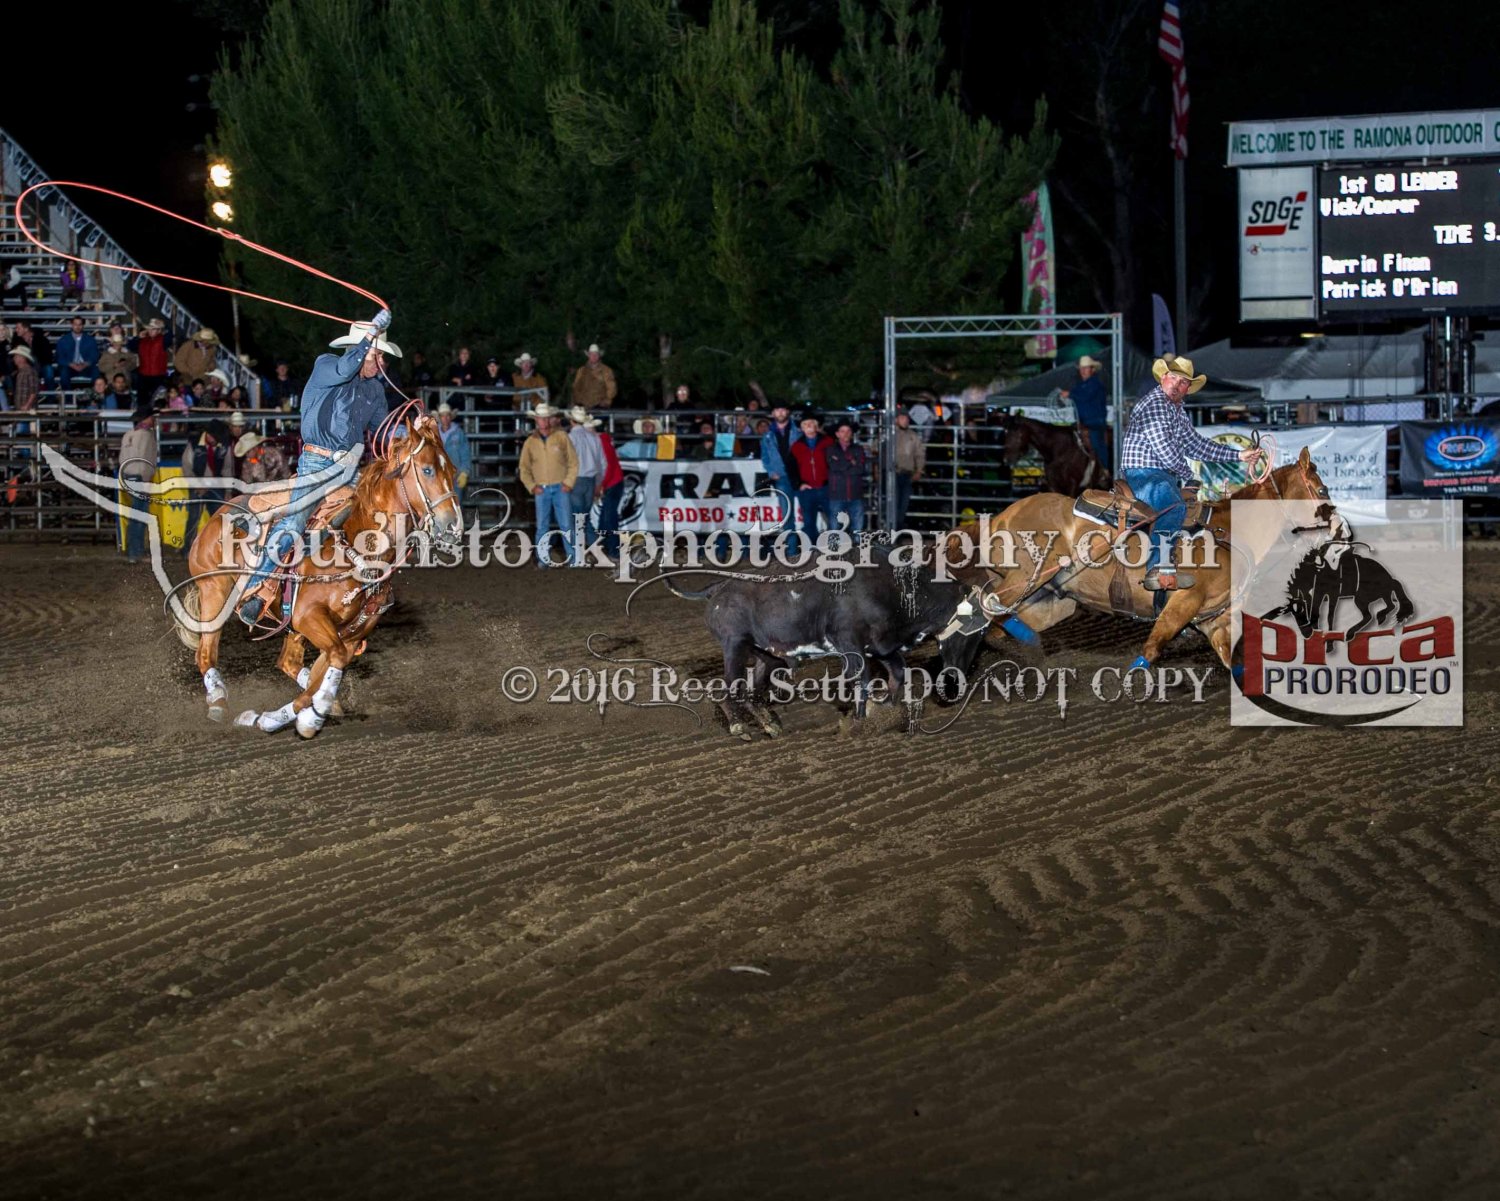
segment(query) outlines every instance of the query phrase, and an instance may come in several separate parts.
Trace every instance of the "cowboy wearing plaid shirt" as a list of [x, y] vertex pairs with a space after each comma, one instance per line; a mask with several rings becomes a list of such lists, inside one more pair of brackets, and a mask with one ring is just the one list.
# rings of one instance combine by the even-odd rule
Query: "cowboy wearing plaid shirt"
[[1191, 360], [1170, 356], [1157, 359], [1152, 368], [1159, 385], [1142, 397], [1134, 407], [1123, 443], [1121, 465], [1126, 482], [1140, 501], [1158, 513], [1152, 524], [1153, 543], [1151, 561], [1143, 585], [1149, 590], [1169, 591], [1178, 588], [1178, 577], [1170, 561], [1171, 542], [1181, 530], [1186, 512], [1181, 486], [1194, 477], [1187, 461], [1189, 455], [1201, 461], [1250, 462], [1265, 453], [1258, 448], [1235, 449], [1203, 438], [1193, 427], [1183, 408], [1184, 397], [1203, 388], [1207, 375], [1194, 375]]

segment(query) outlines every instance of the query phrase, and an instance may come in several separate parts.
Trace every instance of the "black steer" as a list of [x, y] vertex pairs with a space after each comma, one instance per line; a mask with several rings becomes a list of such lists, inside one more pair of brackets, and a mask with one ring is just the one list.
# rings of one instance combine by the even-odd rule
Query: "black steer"
[[[876, 546], [869, 567], [855, 567], [851, 578], [837, 584], [801, 577], [807, 570], [774, 565], [754, 573], [763, 578], [722, 580], [700, 591], [686, 591], [667, 578], [668, 589], [685, 598], [709, 600], [705, 623], [724, 651], [724, 677], [733, 689], [729, 700], [721, 704], [732, 734], [749, 739], [744, 717], [746, 713], [768, 736], [780, 733], [779, 721], [765, 703], [771, 672], [807, 657], [834, 656], [842, 658], [844, 679], [858, 678], [862, 685], [855, 706], [856, 717], [864, 717], [864, 697], [878, 664], [884, 672], [892, 700], [905, 681], [905, 652], [935, 634], [939, 640], [941, 666], [968, 670], [989, 621], [968, 585], [934, 579], [928, 568], [903, 569], [892, 566], [887, 549]], [[751, 670], [749, 694], [744, 693], [747, 670]]]

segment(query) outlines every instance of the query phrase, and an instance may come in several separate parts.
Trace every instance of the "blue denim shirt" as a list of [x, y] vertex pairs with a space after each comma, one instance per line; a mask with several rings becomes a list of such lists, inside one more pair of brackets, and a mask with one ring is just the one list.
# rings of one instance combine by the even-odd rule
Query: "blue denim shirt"
[[325, 354], [318, 357], [300, 399], [302, 441], [339, 453], [362, 443], [366, 432], [374, 432], [388, 412], [383, 381], [380, 377], [365, 379], [359, 373], [371, 341], [367, 338], [339, 355]]

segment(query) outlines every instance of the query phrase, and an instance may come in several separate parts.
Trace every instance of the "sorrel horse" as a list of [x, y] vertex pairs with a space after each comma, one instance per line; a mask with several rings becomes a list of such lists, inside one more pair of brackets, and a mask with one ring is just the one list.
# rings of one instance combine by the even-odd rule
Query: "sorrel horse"
[[[959, 562], [962, 534], [975, 546], [988, 528], [990, 566], [967, 566], [960, 577], [985, 587], [984, 607], [995, 625], [1026, 642], [1036, 642], [1038, 633], [1070, 617], [1080, 607], [1154, 622], [1136, 666], [1154, 663], [1170, 640], [1190, 624], [1206, 635], [1225, 667], [1231, 667], [1231, 560], [1240, 555], [1257, 564], [1277, 539], [1292, 531], [1346, 527], [1329, 500], [1329, 493], [1305, 447], [1296, 461], [1272, 471], [1210, 506], [1200, 522], [1212, 536], [1211, 546], [1201, 541], [1195, 547], [1199, 561], [1187, 569], [1194, 578], [1193, 586], [1166, 593], [1165, 607], [1156, 613], [1153, 594], [1142, 587], [1147, 556], [1144, 544], [1117, 559], [1110, 546], [1146, 537], [1143, 529], [1120, 537], [1115, 529], [1074, 514], [1074, 498], [1045, 491], [1015, 502], [996, 517], [969, 523], [949, 535], [949, 561]], [[1265, 520], [1253, 520], [1232, 530], [1230, 499], [1295, 501], [1290, 521], [1278, 506], [1266, 506]], [[1111, 580], [1121, 559], [1137, 566], [1122, 566], [1126, 587], [1116, 586], [1112, 597]]]
[[[302, 686], [302, 693], [282, 708], [260, 714], [246, 710], [235, 723], [273, 733], [294, 722], [301, 737], [314, 737], [334, 708], [343, 673], [390, 603], [391, 580], [410, 535], [422, 534], [451, 545], [462, 533], [462, 515], [455, 491], [455, 474], [434, 421], [423, 414], [403, 425], [414, 405], [395, 411], [373, 440], [376, 458], [360, 470], [346, 518], [332, 538], [326, 554], [304, 557], [280, 574], [293, 576], [292, 613], [281, 615], [288, 631], [277, 665]], [[217, 614], [221, 620], [203, 635], [181, 627], [182, 640], [196, 647], [196, 662], [203, 679], [211, 719], [224, 720], [228, 692], [217, 666], [219, 642], [228, 605], [239, 603], [239, 584], [260, 552], [225, 534], [227, 525], [242, 509], [226, 504], [203, 524], [188, 555], [195, 588], [183, 598], [186, 610], [204, 619]], [[304, 645], [309, 641], [320, 654], [310, 670], [303, 669]], [[219, 560], [231, 555], [228, 567]]]
[[1005, 431], [1004, 462], [1012, 467], [1027, 450], [1034, 448], [1043, 460], [1045, 485], [1048, 491], [1075, 497], [1086, 487], [1109, 488], [1111, 480], [1110, 469], [1081, 444], [1081, 436], [1076, 426], [1051, 424], [1004, 412], [995, 418], [995, 424]]

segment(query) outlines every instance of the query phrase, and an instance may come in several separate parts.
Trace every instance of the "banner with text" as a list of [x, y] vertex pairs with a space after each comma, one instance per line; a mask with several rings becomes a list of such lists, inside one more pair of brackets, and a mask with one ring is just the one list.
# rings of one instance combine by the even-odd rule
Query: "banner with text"
[[1458, 497], [1479, 495], [1500, 496], [1500, 419], [1472, 418], [1454, 422], [1400, 422], [1401, 454], [1400, 479], [1403, 493], [1410, 496]]
[[1310, 166], [1239, 171], [1239, 223], [1241, 320], [1309, 318], [1315, 316], [1316, 280], [1314, 196], [1314, 172]]
[[[1295, 461], [1305, 446], [1334, 503], [1361, 500], [1383, 500], [1387, 495], [1386, 466], [1387, 426], [1310, 426], [1267, 433], [1249, 425], [1227, 424], [1198, 427], [1198, 432], [1208, 439], [1238, 448], [1250, 445], [1254, 431], [1274, 442], [1276, 468]], [[1223, 494], [1246, 483], [1245, 469], [1241, 464], [1190, 462], [1203, 484], [1205, 495]]]
[[1263, 166], [1294, 163], [1339, 162], [1478, 156], [1500, 153], [1500, 110], [1468, 110], [1230, 123], [1228, 133], [1227, 166]]
[[773, 489], [758, 459], [673, 460], [669, 461], [621, 459], [625, 479], [620, 504], [620, 529], [660, 532], [669, 521], [676, 530], [699, 532], [738, 531], [745, 534], [756, 529], [770, 534], [781, 527], [783, 497]]

